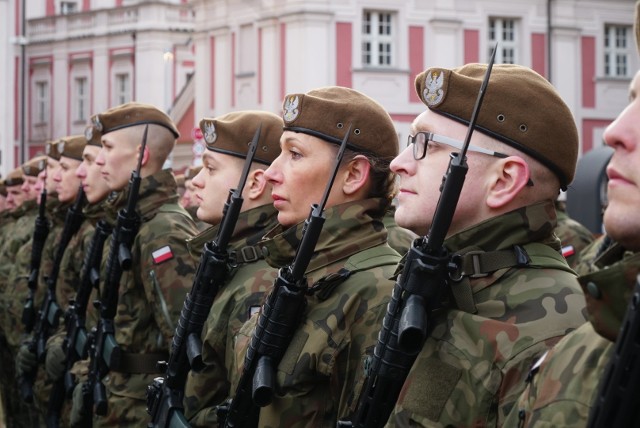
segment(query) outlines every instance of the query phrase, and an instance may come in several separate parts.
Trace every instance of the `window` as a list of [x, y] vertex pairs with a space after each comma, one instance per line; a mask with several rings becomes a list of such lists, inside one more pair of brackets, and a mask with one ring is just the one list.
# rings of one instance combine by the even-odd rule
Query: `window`
[[115, 79], [115, 104], [117, 105], [124, 104], [130, 101], [130, 83], [129, 74], [123, 73], [121, 74], [116, 74]]
[[394, 16], [391, 12], [369, 11], [364, 11], [362, 25], [362, 62], [363, 66], [381, 67], [390, 67], [394, 65]]
[[630, 26], [606, 25], [604, 37], [604, 75], [610, 77], [628, 77], [630, 73], [629, 61], [631, 53], [633, 55], [633, 43], [630, 38], [632, 33]]
[[35, 105], [34, 118], [37, 125], [45, 124], [48, 122], [49, 112], [49, 98], [48, 81], [37, 81], [35, 84]]
[[72, 1], [61, 1], [60, 4], [60, 14], [63, 15], [69, 14], [77, 12], [77, 3]]
[[488, 54], [487, 61], [490, 57], [497, 41], [499, 45], [495, 60], [496, 63], [513, 64], [517, 63], [517, 24], [515, 19], [490, 18], [489, 23], [488, 40], [489, 38]]
[[87, 118], [88, 108], [88, 92], [87, 77], [80, 77], [75, 79], [75, 121], [82, 122], [86, 122]]

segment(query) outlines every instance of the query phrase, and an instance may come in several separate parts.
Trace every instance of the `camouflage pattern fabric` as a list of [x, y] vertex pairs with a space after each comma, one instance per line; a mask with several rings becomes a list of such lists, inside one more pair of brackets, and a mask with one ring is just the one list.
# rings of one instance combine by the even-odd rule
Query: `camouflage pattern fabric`
[[555, 223], [555, 209], [550, 201], [525, 207], [485, 221], [448, 238], [444, 243], [451, 252], [462, 254], [469, 248], [491, 251], [511, 249], [515, 245], [522, 246], [532, 259], [528, 265], [500, 269], [485, 276], [469, 279], [477, 313], [468, 313], [451, 306], [434, 315], [435, 326], [412, 367], [387, 426], [392, 427], [418, 426], [427, 427], [487, 427], [502, 426], [505, 417], [524, 388], [524, 380], [533, 362], [564, 335], [584, 323], [584, 299], [575, 275], [559, 252], [559, 241], [553, 234]]
[[[387, 232], [383, 225], [379, 199], [369, 199], [335, 206], [326, 210], [326, 221], [307, 272], [308, 280], [312, 290], [304, 316], [276, 372], [276, 386], [272, 404], [261, 409], [259, 426], [264, 428], [287, 427], [335, 427], [338, 419], [346, 417], [356, 396], [355, 390], [362, 387], [365, 357], [372, 353], [394, 284], [390, 279], [401, 256], [386, 244]], [[303, 222], [284, 231], [280, 225], [268, 233], [261, 245], [265, 248], [267, 261], [275, 268], [291, 263], [300, 239]], [[232, 391], [237, 387], [246, 349], [257, 320], [257, 313], [242, 328], [237, 336], [235, 353], [237, 373], [231, 373]], [[346, 278], [337, 272], [343, 268], [353, 272]]]
[[[507, 418], [504, 426], [554, 427], [559, 426], [586, 426], [591, 408], [598, 390], [598, 386], [614, 349], [614, 344], [636, 281], [636, 276], [640, 270], [640, 253], [627, 252], [616, 243], [601, 254], [598, 241], [590, 250], [579, 267], [582, 274], [579, 279], [585, 293], [590, 322], [568, 335], [555, 346], [549, 352], [532, 371], [527, 383], [527, 388], [522, 394], [517, 405]], [[594, 251], [598, 251], [597, 257], [593, 257]]]
[[15, 222], [6, 228], [6, 233], [0, 243], [2, 246], [0, 249], [0, 275], [0, 289], [4, 289], [6, 281], [9, 279], [10, 272], [14, 263], [17, 252], [31, 238], [35, 224], [35, 219], [38, 213], [36, 201], [31, 200], [25, 202], [11, 214], [15, 215]]
[[[115, 327], [115, 338], [123, 353], [154, 354], [165, 352], [168, 356], [170, 344], [184, 299], [192, 283], [195, 267], [186, 245], [186, 239], [195, 235], [197, 230], [190, 216], [178, 203], [177, 185], [171, 170], [163, 170], [141, 180], [139, 198], [136, 208], [143, 219], [132, 247], [133, 269], [124, 272], [120, 281], [118, 307], [114, 321]], [[149, 417], [146, 411], [146, 388], [160, 372], [150, 374], [126, 373], [112, 370], [103, 380], [107, 390], [108, 402], [108, 414], [103, 417], [94, 416], [94, 427], [109, 426], [145, 426]], [[106, 211], [114, 225], [118, 210], [126, 204], [128, 193], [127, 189], [109, 201]], [[156, 262], [153, 253], [168, 246], [170, 256]], [[104, 277], [110, 242], [110, 237], [105, 244], [101, 273]]]
[[594, 240], [594, 236], [585, 226], [571, 218], [563, 211], [557, 209], [557, 225], [554, 231], [556, 235], [560, 239], [562, 247], [562, 252], [566, 259], [570, 267], [574, 268], [579, 263], [580, 259], [579, 253]]
[[[241, 327], [249, 318], [252, 312], [260, 308], [264, 295], [272, 286], [277, 271], [269, 266], [260, 253], [256, 254], [259, 259], [238, 265], [230, 274], [225, 287], [220, 290], [214, 302], [202, 332], [203, 347], [202, 354], [205, 369], [200, 372], [190, 372], [185, 389], [185, 414], [192, 426], [214, 426], [217, 422], [215, 406], [223, 402], [230, 394], [227, 372], [235, 370], [235, 360], [233, 352], [233, 341]], [[265, 233], [277, 224], [277, 210], [270, 204], [243, 212], [240, 215], [230, 242], [230, 249], [237, 252], [246, 247], [255, 247]], [[218, 227], [213, 227], [188, 242], [192, 253], [202, 250], [203, 245], [216, 237]]]

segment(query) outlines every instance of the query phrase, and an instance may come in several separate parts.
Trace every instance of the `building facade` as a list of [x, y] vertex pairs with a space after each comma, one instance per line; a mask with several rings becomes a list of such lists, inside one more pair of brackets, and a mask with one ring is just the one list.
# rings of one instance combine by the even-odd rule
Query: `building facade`
[[[9, 101], [0, 109], [3, 126], [0, 130], [1, 167], [3, 174], [20, 161], [21, 153], [35, 154], [46, 140], [81, 132], [91, 114], [129, 100], [152, 103], [170, 113], [182, 131], [173, 166], [178, 169], [192, 162], [191, 145], [198, 119], [243, 109], [263, 109], [279, 113], [284, 95], [329, 85], [349, 86], [366, 93], [386, 107], [396, 124], [401, 144], [405, 144], [410, 123], [424, 108], [414, 91], [414, 77], [429, 66], [455, 67], [470, 62], [486, 62], [492, 47], [499, 43], [497, 61], [527, 65], [549, 79], [572, 109], [580, 133], [582, 154], [600, 145], [603, 130], [627, 104], [627, 88], [639, 64], [632, 27], [634, 0], [197, 0], [154, 1], [116, 0], [30, 0], [26, 12], [25, 38], [21, 38], [21, 0], [0, 0], [0, 12], [11, 33], [0, 35], [8, 60], [0, 64], [0, 96]], [[21, 50], [25, 50], [25, 120], [21, 122]]]

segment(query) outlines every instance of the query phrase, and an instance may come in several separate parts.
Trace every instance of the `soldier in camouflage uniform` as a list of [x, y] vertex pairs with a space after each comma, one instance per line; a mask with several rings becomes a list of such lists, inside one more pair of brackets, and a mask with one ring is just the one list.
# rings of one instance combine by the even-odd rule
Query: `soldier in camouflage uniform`
[[[581, 254], [581, 262], [577, 269], [587, 303], [589, 322], [563, 339], [545, 357], [540, 359], [531, 371], [526, 389], [507, 421], [512, 426], [546, 427], [555, 426], [586, 426], [600, 383], [610, 359], [640, 270], [640, 224], [637, 210], [640, 205], [640, 174], [637, 166], [640, 161], [640, 128], [638, 119], [640, 112], [640, 70], [632, 80], [630, 87], [630, 104], [605, 131], [602, 139], [615, 150], [607, 166], [608, 184], [608, 205], [604, 213], [603, 223], [608, 236], [596, 241]], [[640, 27], [640, 3], [636, 3], [636, 38]]]
[[[102, 134], [102, 147], [95, 160], [110, 189], [115, 192], [108, 200], [105, 212], [114, 225], [118, 211], [125, 206], [128, 196], [128, 183], [132, 172], [137, 166], [144, 129], [148, 125], [147, 144], [141, 159], [141, 181], [136, 211], [141, 217], [141, 223], [132, 247], [132, 268], [124, 272], [120, 280], [117, 312], [114, 320], [116, 341], [122, 353], [120, 366], [112, 367], [103, 381], [107, 391], [108, 411], [107, 416], [94, 416], [94, 426], [144, 426], [148, 418], [146, 411], [146, 386], [160, 373], [156, 361], [167, 359], [170, 343], [186, 293], [191, 285], [195, 270], [185, 242], [187, 238], [195, 235], [197, 230], [190, 216], [178, 203], [177, 185], [172, 171], [162, 167], [173, 148], [179, 133], [169, 117], [154, 106], [131, 102], [92, 116], [92, 128]], [[71, 418], [74, 423], [83, 411], [82, 394], [82, 382], [75, 387]], [[103, 286], [109, 245], [108, 239], [103, 256], [101, 286]]]
[[[229, 247], [238, 265], [230, 272], [228, 284], [219, 290], [202, 332], [203, 345], [202, 354], [205, 369], [199, 372], [190, 371], [185, 390], [185, 413], [192, 426], [214, 426], [217, 422], [215, 407], [230, 395], [227, 373], [234, 367], [233, 340], [242, 325], [250, 316], [252, 307], [258, 307], [262, 301], [266, 288], [255, 289], [250, 281], [256, 273], [271, 269], [264, 260], [260, 248], [256, 245], [265, 233], [277, 224], [277, 212], [273, 206], [271, 196], [271, 188], [264, 177], [264, 171], [280, 153], [279, 143], [282, 132], [282, 119], [273, 113], [252, 111], [230, 113], [214, 119], [202, 119], [200, 123], [208, 150], [203, 155], [203, 168], [192, 179], [193, 191], [192, 195], [198, 206], [197, 215], [205, 223], [216, 225], [222, 220], [223, 207], [231, 189], [238, 185], [249, 142], [258, 126], [262, 125], [259, 145], [243, 193], [244, 202]], [[188, 242], [193, 255], [199, 255], [204, 244], [215, 238], [219, 227], [213, 226]]]
[[[282, 153], [265, 172], [265, 176], [273, 186], [272, 195], [280, 224], [268, 232], [261, 244], [267, 262], [275, 269], [292, 263], [311, 205], [319, 203], [330, 177], [338, 148], [350, 126], [348, 144], [325, 209], [326, 220], [306, 273], [310, 289], [304, 314], [275, 374], [275, 392], [272, 403], [260, 410], [259, 427], [335, 427], [338, 419], [346, 415], [361, 377], [365, 358], [372, 351], [393, 285], [389, 279], [400, 257], [387, 243], [387, 233], [382, 220], [394, 194], [395, 180], [387, 167], [398, 151], [397, 136], [392, 121], [382, 106], [362, 93], [342, 87], [325, 87], [302, 94], [286, 95], [283, 106], [284, 132], [280, 141]], [[247, 347], [257, 320], [257, 313], [244, 325], [235, 339], [236, 370], [230, 374], [232, 386], [231, 391], [235, 391]], [[253, 287], [269, 287], [276, 272], [257, 273], [252, 281]]]
[[202, 166], [190, 166], [185, 171], [183, 176], [184, 178], [184, 191], [180, 199], [180, 205], [183, 206], [192, 217], [199, 231], [203, 231], [208, 228], [209, 228], [210, 224], [198, 218], [197, 214], [198, 206], [195, 196], [195, 188], [192, 183], [193, 178], [202, 170]]
[[[578, 150], [578, 136], [571, 112], [552, 86], [541, 76], [526, 67], [500, 64], [494, 66], [467, 154], [468, 173], [444, 243], [458, 265], [460, 280], [456, 282], [455, 295], [446, 293], [441, 309], [432, 315], [434, 325], [408, 375], [387, 426], [473, 427], [500, 426], [523, 388], [523, 381], [532, 362], [568, 332], [582, 324], [584, 303], [575, 275], [560, 253], [560, 243], [553, 233], [556, 223], [554, 202], [561, 188], [566, 188], [574, 176]], [[439, 196], [438, 186], [450, 160], [450, 153], [460, 151], [487, 65], [470, 64], [456, 69], [431, 68], [416, 76], [416, 91], [428, 108], [412, 124], [408, 147], [391, 163], [391, 169], [400, 175], [399, 205], [395, 217], [399, 225], [422, 235], [428, 233]]]
[[562, 247], [562, 253], [570, 267], [575, 268], [580, 260], [580, 252], [582, 251], [593, 242], [594, 236], [589, 229], [577, 221], [573, 219], [567, 214], [565, 204], [561, 201], [557, 200], [555, 204], [557, 215], [557, 225], [555, 231], [556, 236], [560, 239]]
[[39, 156], [21, 166], [23, 174], [23, 182], [20, 189], [25, 200], [15, 212], [19, 217], [11, 227], [11, 232], [3, 239], [2, 274], [2, 288], [0, 294], [0, 322], [3, 332], [3, 345], [0, 349], [2, 354], [3, 388], [3, 394], [6, 398], [8, 408], [6, 413], [8, 426], [37, 426], [39, 420], [34, 407], [21, 400], [16, 382], [15, 359], [18, 348], [24, 336], [24, 327], [21, 320], [22, 312], [25, 301], [25, 296], [15, 297], [14, 290], [20, 280], [16, 275], [16, 267], [26, 260], [27, 267], [30, 261], [31, 249], [31, 239], [34, 229], [37, 213], [39, 190], [43, 187], [42, 178], [38, 178], [46, 166], [46, 157]]

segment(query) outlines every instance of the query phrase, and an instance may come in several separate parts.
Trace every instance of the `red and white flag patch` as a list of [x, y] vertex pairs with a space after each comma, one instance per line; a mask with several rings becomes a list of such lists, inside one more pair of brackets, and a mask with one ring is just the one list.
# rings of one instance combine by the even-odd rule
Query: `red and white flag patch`
[[561, 251], [563, 256], [566, 258], [575, 254], [576, 252], [573, 246], [571, 245], [563, 247]]
[[152, 252], [152, 256], [154, 264], [159, 264], [168, 260], [172, 259], [174, 256], [170, 246], [166, 245]]

